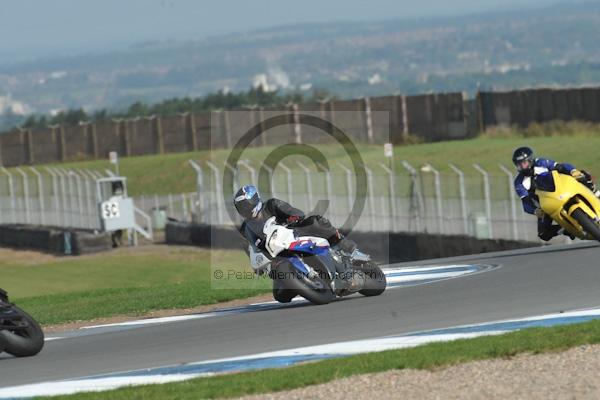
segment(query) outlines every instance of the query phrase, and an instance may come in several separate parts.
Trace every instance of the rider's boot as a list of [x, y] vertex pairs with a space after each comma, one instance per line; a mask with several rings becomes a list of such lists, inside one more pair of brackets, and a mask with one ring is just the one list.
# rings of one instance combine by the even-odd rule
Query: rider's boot
[[559, 230], [558, 228], [557, 235], [561, 235], [560, 234], [567, 236], [572, 240], [576, 239], [575, 238], [575, 236], [568, 232], [568, 231], [561, 227]]

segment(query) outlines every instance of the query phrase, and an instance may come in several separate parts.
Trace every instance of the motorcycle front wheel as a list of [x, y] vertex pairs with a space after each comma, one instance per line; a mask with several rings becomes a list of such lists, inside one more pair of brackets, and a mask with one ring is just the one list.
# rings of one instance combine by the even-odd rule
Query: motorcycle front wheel
[[572, 215], [575, 220], [581, 225], [585, 232], [592, 236], [596, 240], [600, 241], [600, 227], [589, 215], [579, 208], [578, 208], [573, 211]]
[[14, 325], [14, 328], [5, 328], [0, 331], [0, 347], [4, 342], [4, 351], [16, 357], [29, 357], [37, 354], [42, 350], [44, 343], [44, 334], [39, 324], [28, 314], [16, 306], [11, 305], [11, 308], [19, 314], [20, 318], [15, 321], [14, 319], [8, 320], [0, 320], [3, 325]]
[[364, 272], [366, 279], [365, 283], [364, 288], [358, 292], [363, 295], [368, 297], [373, 296], [377, 296], [383, 293], [387, 286], [387, 282], [386, 277], [382, 270], [376, 265], [372, 263], [368, 263], [360, 267], [354, 267]]

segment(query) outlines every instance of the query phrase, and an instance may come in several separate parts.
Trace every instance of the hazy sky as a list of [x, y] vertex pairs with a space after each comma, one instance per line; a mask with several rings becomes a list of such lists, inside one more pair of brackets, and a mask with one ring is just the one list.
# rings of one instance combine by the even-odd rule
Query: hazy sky
[[72, 54], [103, 51], [126, 47], [134, 43], [150, 40], [201, 38], [210, 35], [305, 22], [347, 21], [421, 17], [435, 15], [462, 14], [492, 10], [553, 4], [559, 0], [428, 0], [417, 2], [410, 0], [223, 0], [216, 1], [186, 0], [0, 0], [0, 63], [43, 57], [55, 54]]

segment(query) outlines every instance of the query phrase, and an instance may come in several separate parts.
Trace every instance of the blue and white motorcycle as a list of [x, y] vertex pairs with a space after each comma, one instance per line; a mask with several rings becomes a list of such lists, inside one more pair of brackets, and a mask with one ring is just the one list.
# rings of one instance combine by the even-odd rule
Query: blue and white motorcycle
[[309, 236], [298, 236], [293, 229], [277, 224], [274, 216], [265, 222], [263, 230], [266, 252], [255, 246], [256, 240], [249, 240], [249, 254], [252, 268], [259, 274], [267, 273], [273, 280], [273, 295], [276, 300], [283, 303], [289, 302], [298, 295], [315, 304], [326, 304], [338, 297], [350, 295], [357, 292], [365, 296], [376, 296], [382, 294], [386, 287], [386, 278], [383, 272], [371, 259], [368, 255], [356, 250], [349, 254], [331, 247], [326, 239]]

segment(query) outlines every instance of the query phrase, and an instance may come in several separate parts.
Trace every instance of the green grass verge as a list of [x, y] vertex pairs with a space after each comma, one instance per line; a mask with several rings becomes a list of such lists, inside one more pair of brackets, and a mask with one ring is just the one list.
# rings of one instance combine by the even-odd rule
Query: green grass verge
[[24, 308], [43, 324], [52, 324], [120, 315], [141, 315], [154, 310], [185, 308], [242, 298], [268, 292], [271, 283], [265, 280], [244, 280], [240, 282], [234, 279], [218, 281], [212, 278], [212, 271], [217, 267], [233, 271], [249, 272], [247, 257], [242, 251], [213, 251], [191, 248], [163, 246], [153, 246], [149, 248], [125, 249], [102, 254], [70, 258], [61, 258], [29, 252], [25, 253], [2, 249], [0, 253], [0, 273], [3, 277], [2, 286], [16, 303]]
[[95, 290], [56, 295], [39, 296], [17, 300], [16, 303], [32, 315], [42, 324], [59, 324], [74, 321], [83, 321], [120, 315], [139, 316], [157, 310], [190, 308], [195, 306], [211, 304], [253, 296], [268, 292], [268, 288], [244, 289], [234, 289], [212, 290], [210, 283], [203, 281], [193, 281], [185, 283], [139, 288], [120, 288]]
[[120, 389], [98, 393], [87, 393], [58, 397], [62, 399], [158, 399], [175, 398], [179, 399], [222, 398], [252, 394], [274, 392], [323, 383], [353, 375], [379, 372], [397, 369], [429, 369], [477, 360], [510, 357], [520, 353], [536, 353], [559, 351], [580, 345], [600, 343], [600, 321], [591, 321], [586, 323], [546, 328], [533, 328], [497, 336], [488, 336], [442, 343], [433, 343], [413, 348], [364, 354], [300, 365], [287, 368], [265, 370], [194, 379], [189, 381], [159, 385], [147, 385]]
[[[552, 125], [548, 127], [533, 126], [523, 131], [494, 131], [474, 139], [410, 145], [395, 147], [395, 169], [400, 173], [405, 174], [400, 161], [406, 160], [416, 167], [429, 162], [443, 173], [454, 175], [447, 164], [452, 162], [474, 176], [478, 174], [472, 167], [472, 163], [479, 163], [495, 175], [504, 176], [498, 167], [499, 162], [512, 168], [511, 159], [512, 151], [517, 147], [523, 145], [532, 146], [538, 155], [545, 156], [560, 161], [571, 162], [595, 175], [600, 175], [600, 161], [597, 150], [600, 146], [600, 130], [597, 126], [582, 124], [563, 124], [559, 126]], [[206, 151], [122, 158], [120, 165], [121, 173], [127, 177], [131, 195], [179, 193], [195, 191], [195, 173], [186, 161], [193, 159], [201, 163], [210, 159], [220, 165], [229, 155], [229, 150], [219, 150], [211, 152]], [[385, 161], [383, 155], [383, 146], [373, 146], [357, 144], [360, 154], [366, 164], [380, 172], [379, 162]], [[319, 145], [318, 149], [325, 155], [332, 169], [341, 171], [337, 165], [338, 161], [350, 166], [350, 161], [341, 147], [337, 145]], [[275, 147], [262, 147], [250, 148], [244, 152], [243, 157], [257, 166]], [[113, 167], [105, 160], [69, 163], [61, 165], [70, 168], [88, 168], [102, 170]], [[294, 160], [285, 158], [286, 164], [292, 168], [298, 169]], [[298, 156], [297, 160], [302, 160], [310, 165], [306, 158]]]

